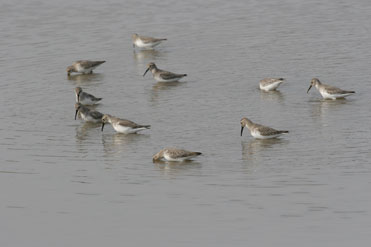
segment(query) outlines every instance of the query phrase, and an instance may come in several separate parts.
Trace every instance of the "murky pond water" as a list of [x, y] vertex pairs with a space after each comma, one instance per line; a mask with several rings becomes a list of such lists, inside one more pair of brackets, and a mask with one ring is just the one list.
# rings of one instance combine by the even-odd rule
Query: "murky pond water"
[[[0, 246], [234, 246], [360, 246], [370, 242], [371, 222], [370, 109], [371, 3], [365, 0], [328, 2], [318, 1], [167, 1], [15, 1], [5, 0], [0, 5], [0, 72], [1, 76], [0, 175]], [[101, 133], [99, 126], [74, 119], [74, 89], [76, 85], [103, 99], [96, 110], [153, 126], [137, 135], [117, 135], [110, 125]], [[287, 129], [291, 132], [279, 139], [266, 141], [254, 140], [247, 132], [241, 138], [239, 120], [245, 116], [256, 122], [280, 129]], [[152, 155], [168, 145], [203, 152], [202, 156], [187, 164], [152, 163]], [[312, 77], [318, 77], [322, 82], [358, 92], [345, 100], [325, 101], [314, 88], [306, 95]], [[163, 69], [189, 75], [179, 83], [163, 84], [155, 82], [149, 75], [142, 77], [148, 62], [154, 62]], [[90, 75], [76, 75], [68, 78], [64, 69], [78, 59], [107, 60]], [[133, 50], [130, 35], [134, 33], [169, 38], [154, 51]], [[276, 93], [262, 93], [258, 88], [258, 81], [266, 77], [284, 77], [287, 81]]]

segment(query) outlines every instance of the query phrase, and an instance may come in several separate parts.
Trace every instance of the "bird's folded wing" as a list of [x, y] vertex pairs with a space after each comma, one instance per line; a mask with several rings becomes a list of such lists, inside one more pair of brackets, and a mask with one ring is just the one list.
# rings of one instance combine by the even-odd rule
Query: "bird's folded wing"
[[261, 135], [266, 136], [274, 135], [279, 134], [282, 132], [275, 129], [265, 126], [259, 126], [258, 130], [259, 130]]
[[76, 62], [77, 63], [79, 63], [81, 67], [85, 68], [85, 69], [97, 66], [105, 62], [106, 61], [93, 61], [85, 60], [81, 60]]
[[279, 81], [283, 81], [283, 78], [266, 78], [260, 81], [260, 82], [263, 86], [272, 84], [273, 83]]
[[330, 94], [341, 94], [352, 93], [353, 91], [342, 90], [342, 89], [334, 87], [326, 87], [327, 92]]
[[165, 39], [160, 39], [151, 37], [147, 37], [141, 36], [140, 39], [141, 39], [143, 43], [152, 43], [164, 40]]
[[103, 114], [97, 111], [91, 111], [90, 113], [93, 118], [98, 119], [102, 118], [103, 116]]
[[190, 151], [175, 149], [177, 150], [168, 150], [168, 151], [170, 155], [171, 156], [175, 158], [186, 157], [188, 157], [194, 155], [194, 152], [190, 152]]
[[160, 75], [161, 77], [161, 78], [166, 80], [171, 79], [180, 78], [184, 76], [180, 74], [171, 73], [173, 72], [164, 71], [163, 72], [162, 71]]
[[136, 123], [129, 120], [124, 119], [120, 119], [118, 123], [120, 125], [125, 127], [138, 128], [141, 126], [137, 124]]
[[94, 96], [88, 93], [83, 92], [80, 94], [80, 98], [83, 98], [84, 100], [84, 98], [92, 100], [93, 101], [98, 99]]

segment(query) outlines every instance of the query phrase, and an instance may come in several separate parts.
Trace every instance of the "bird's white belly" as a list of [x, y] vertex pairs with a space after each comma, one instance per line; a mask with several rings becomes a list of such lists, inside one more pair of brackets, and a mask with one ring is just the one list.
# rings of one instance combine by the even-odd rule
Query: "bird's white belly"
[[119, 124], [112, 124], [112, 125], [115, 130], [116, 131], [120, 133], [127, 134], [137, 133], [138, 132], [147, 129], [143, 127], [144, 128], [134, 128], [123, 126]]
[[155, 75], [153, 76], [156, 81], [159, 82], [175, 82], [179, 80], [181, 78], [168, 79], [164, 79], [160, 77], [162, 76], [158, 75]]
[[115, 130], [116, 131], [120, 133], [128, 134], [133, 133], [135, 133], [131, 127], [128, 127], [117, 124], [114, 124], [112, 125]]
[[264, 86], [260, 84], [260, 89], [265, 91], [269, 91], [274, 90], [282, 83], [282, 81], [278, 81]]
[[251, 135], [255, 138], [258, 139], [268, 139], [277, 137], [281, 135], [282, 134], [278, 134], [266, 136], [260, 135], [262, 134], [258, 131], [256, 130], [252, 130], [254, 131], [251, 131]]
[[350, 95], [349, 93], [347, 94], [330, 94], [325, 90], [321, 90], [320, 92], [323, 98], [326, 99], [334, 99], [332, 100], [339, 98], [343, 98]]
[[145, 43], [141, 41], [143, 40], [137, 39], [135, 43], [136, 46], [142, 48], [150, 48], [154, 47], [160, 43], [161, 42], [155, 42]]

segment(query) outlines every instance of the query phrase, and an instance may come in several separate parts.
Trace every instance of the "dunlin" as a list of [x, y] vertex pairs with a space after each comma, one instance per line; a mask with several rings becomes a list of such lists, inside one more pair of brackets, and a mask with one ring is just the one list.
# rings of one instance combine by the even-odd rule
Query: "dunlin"
[[312, 86], [316, 87], [324, 99], [332, 99], [334, 100], [340, 98], [344, 98], [350, 95], [355, 93], [355, 91], [351, 91], [343, 90], [339, 88], [323, 84], [317, 78], [313, 78], [311, 81], [310, 87], [308, 88], [307, 92], [307, 94], [312, 87]]
[[102, 121], [103, 114], [97, 111], [90, 110], [90, 109], [80, 103], [76, 103], [75, 106], [76, 111], [75, 114], [75, 121], [78, 113], [79, 112], [80, 112], [81, 118], [86, 121], [89, 122], [93, 122], [98, 123]]
[[93, 73], [93, 70], [98, 66], [105, 62], [106, 61], [96, 61], [84, 60], [80, 60], [75, 62], [70, 66], [68, 66], [66, 70], [68, 76], [73, 72], [81, 73], [84, 74]]
[[140, 36], [137, 34], [133, 34], [132, 37], [133, 45], [134, 49], [136, 45], [137, 47], [142, 48], [150, 48], [150, 49], [158, 45], [163, 41], [168, 40], [165, 38], [156, 38], [150, 37]]
[[112, 116], [108, 114], [105, 114], [102, 119], [102, 126], [101, 130], [103, 131], [105, 123], [110, 123], [115, 130], [116, 131], [120, 133], [129, 134], [138, 132], [146, 129], [150, 129], [150, 125], [140, 125], [133, 122], [129, 120], [117, 118]]
[[77, 87], [75, 88], [76, 102], [79, 103], [80, 103], [84, 105], [92, 105], [98, 103], [103, 98], [98, 98], [88, 93], [84, 92], [83, 91], [81, 87]]
[[157, 82], [173, 82], [177, 81], [182, 78], [188, 75], [186, 74], [177, 74], [159, 69], [157, 67], [155, 64], [156, 63], [149, 63], [145, 72], [143, 75], [144, 76], [150, 70], [154, 78]]
[[203, 153], [198, 152], [194, 152], [180, 149], [170, 148], [167, 148], [163, 149], [153, 156], [153, 160], [154, 162], [159, 160], [162, 158], [163, 158], [168, 161], [183, 161], [188, 160], [192, 158], [202, 154]]
[[241, 121], [241, 137], [243, 132], [244, 127], [246, 127], [249, 129], [252, 136], [257, 139], [268, 139], [277, 137], [285, 133], [289, 133], [289, 131], [283, 130], [276, 130], [272, 128], [265, 126], [253, 123], [252, 121], [247, 118], [242, 118]]
[[265, 78], [259, 82], [259, 86], [261, 90], [266, 91], [271, 91], [276, 90], [279, 86], [285, 79], [283, 78]]

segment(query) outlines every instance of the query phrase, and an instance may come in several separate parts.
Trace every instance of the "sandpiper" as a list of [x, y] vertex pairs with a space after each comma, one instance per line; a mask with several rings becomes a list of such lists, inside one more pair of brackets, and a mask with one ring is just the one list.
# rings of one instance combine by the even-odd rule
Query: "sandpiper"
[[98, 98], [88, 93], [84, 92], [83, 91], [81, 87], [77, 87], [75, 88], [76, 102], [79, 103], [80, 103], [84, 105], [92, 105], [98, 103], [103, 98]]
[[316, 87], [324, 99], [332, 99], [334, 100], [340, 98], [344, 98], [350, 95], [355, 93], [355, 91], [351, 91], [343, 90], [339, 88], [323, 84], [317, 78], [313, 78], [311, 81], [310, 87], [308, 88], [307, 92], [307, 94], [312, 87], [312, 86]]
[[188, 75], [186, 74], [177, 74], [159, 69], [157, 68], [156, 64], [152, 62], [147, 65], [147, 68], [143, 76], [144, 77], [146, 73], [150, 70], [152, 74], [154, 79], [158, 82], [173, 82], [177, 81], [182, 78]]
[[153, 156], [153, 162], [160, 160], [162, 158], [163, 158], [168, 161], [183, 161], [188, 160], [194, 157], [198, 156], [202, 154], [201, 152], [194, 152], [180, 149], [172, 148], [166, 148], [164, 149], [163, 149]]
[[150, 125], [140, 125], [133, 122], [129, 120], [117, 118], [112, 116], [108, 114], [105, 114], [102, 119], [102, 126], [101, 130], [103, 131], [105, 123], [110, 123], [115, 130], [116, 131], [120, 133], [129, 134], [138, 132], [146, 129], [150, 129]]
[[78, 113], [79, 112], [80, 112], [81, 118], [86, 121], [89, 122], [93, 122], [98, 123], [102, 121], [103, 114], [97, 111], [90, 110], [90, 109], [80, 103], [76, 103], [75, 106], [76, 111], [75, 114], [75, 121]]
[[279, 86], [285, 79], [283, 78], [265, 78], [259, 82], [259, 86], [261, 90], [266, 91], [271, 91], [276, 90]]
[[265, 126], [253, 123], [252, 121], [247, 118], [242, 118], [241, 121], [241, 137], [243, 132], [244, 127], [246, 127], [249, 129], [252, 136], [257, 139], [268, 139], [277, 137], [285, 133], [289, 133], [289, 131], [283, 130], [276, 130], [272, 128]]
[[142, 48], [148, 48], [152, 49], [154, 47], [158, 45], [163, 41], [168, 40], [165, 38], [156, 38], [150, 37], [140, 36], [137, 34], [133, 34], [132, 37], [133, 45], [134, 49], [136, 45], [137, 47]]
[[92, 73], [95, 68], [105, 62], [106, 61], [96, 61], [84, 60], [81, 60], [74, 62], [72, 65], [67, 67], [66, 72], [67, 70], [67, 74], [69, 77], [71, 73], [74, 72], [85, 74]]

